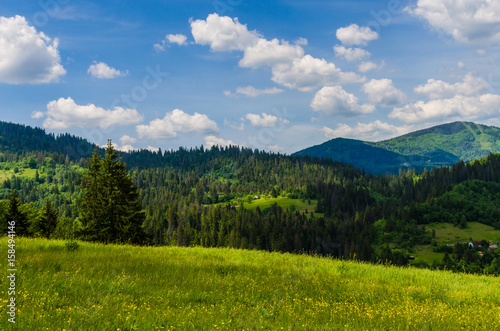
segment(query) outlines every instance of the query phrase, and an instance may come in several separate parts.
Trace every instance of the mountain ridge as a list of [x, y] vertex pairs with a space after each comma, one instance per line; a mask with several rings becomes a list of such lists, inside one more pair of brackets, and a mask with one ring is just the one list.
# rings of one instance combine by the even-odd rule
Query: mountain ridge
[[[376, 142], [369, 142], [355, 139], [335, 138], [324, 143], [306, 148], [291, 155], [324, 157], [339, 161], [343, 161], [376, 174], [387, 173], [397, 174], [400, 170], [414, 169], [418, 171], [451, 165], [461, 160], [467, 162], [485, 157], [491, 153], [500, 153], [500, 128], [469, 122], [452, 122], [412, 132], [394, 138]], [[373, 148], [363, 147], [364, 154], [359, 158], [351, 153], [350, 157], [345, 157], [350, 153], [345, 150], [350, 149], [354, 146], [359, 149], [362, 144]], [[388, 151], [395, 154], [387, 154]]]

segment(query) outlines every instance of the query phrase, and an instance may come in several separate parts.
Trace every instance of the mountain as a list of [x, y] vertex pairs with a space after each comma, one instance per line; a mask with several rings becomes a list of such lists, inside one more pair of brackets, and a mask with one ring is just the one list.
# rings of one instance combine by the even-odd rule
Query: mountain
[[377, 142], [369, 142], [358, 140], [339, 138], [333, 139], [322, 144], [310, 147], [295, 153], [292, 155], [323, 157], [349, 163], [366, 171], [377, 174], [384, 173], [397, 173], [400, 169], [405, 170], [410, 168], [419, 171], [453, 164], [461, 160], [466, 162], [481, 158], [493, 153], [500, 153], [500, 132], [499, 128], [467, 122], [453, 122], [413, 132], [388, 140]]

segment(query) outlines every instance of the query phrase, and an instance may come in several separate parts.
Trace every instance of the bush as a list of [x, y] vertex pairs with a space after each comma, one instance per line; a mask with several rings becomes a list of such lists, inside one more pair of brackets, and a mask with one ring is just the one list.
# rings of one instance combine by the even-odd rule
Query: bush
[[78, 250], [80, 246], [78, 242], [74, 241], [69, 241], [65, 243], [65, 246], [68, 251], [74, 251]]

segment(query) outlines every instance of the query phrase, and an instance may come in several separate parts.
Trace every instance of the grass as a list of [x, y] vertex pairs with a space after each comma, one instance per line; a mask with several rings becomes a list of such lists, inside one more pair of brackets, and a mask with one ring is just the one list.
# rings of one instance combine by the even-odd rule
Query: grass
[[269, 198], [265, 197], [266, 198], [262, 198], [254, 200], [250, 203], [244, 203], [244, 208], [253, 210], [257, 208], [257, 205], [262, 210], [271, 206], [276, 203], [280, 206], [285, 209], [289, 209], [293, 205], [295, 205], [297, 211], [306, 211], [310, 212], [315, 210], [317, 204], [317, 200], [311, 200], [311, 205], [298, 199], [293, 199], [286, 197]]
[[[69, 251], [63, 240], [17, 239], [18, 278], [16, 282], [18, 310], [16, 327], [25, 330], [312, 330], [447, 330], [476, 329], [492, 330], [500, 328], [500, 279], [496, 277], [478, 276], [409, 268], [398, 268], [298, 255], [227, 249], [116, 246], [80, 242], [77, 250]], [[0, 288], [1, 296], [0, 329], [5, 330], [11, 327], [6, 318], [7, 287], [5, 257], [2, 262]], [[0, 245], [7, 248], [7, 238], [1, 238]]]
[[442, 261], [443, 257], [444, 257], [444, 253], [434, 252], [432, 246], [430, 245], [417, 245], [415, 248], [415, 253], [411, 254], [415, 256], [415, 258], [414, 262], [418, 262], [422, 261], [425, 262], [430, 265], [435, 261]]
[[476, 222], [467, 222], [467, 228], [461, 229], [458, 227], [454, 227], [453, 224], [445, 223], [433, 223], [426, 226], [430, 229], [435, 229], [436, 233], [436, 237], [435, 238], [438, 243], [452, 243], [462, 241], [467, 241], [471, 238], [476, 241], [487, 240], [500, 241], [500, 230], [496, 230], [492, 227], [487, 225]]

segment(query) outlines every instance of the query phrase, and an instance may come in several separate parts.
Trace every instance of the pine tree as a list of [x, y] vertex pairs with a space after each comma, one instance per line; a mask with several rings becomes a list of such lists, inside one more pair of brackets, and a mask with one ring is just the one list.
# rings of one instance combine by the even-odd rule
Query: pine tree
[[43, 208], [42, 208], [38, 226], [41, 235], [47, 238], [53, 233], [57, 225], [58, 219], [58, 215], [57, 211], [53, 208], [48, 199], [46, 199], [46, 202]]
[[104, 198], [101, 186], [102, 173], [101, 166], [101, 157], [96, 147], [93, 153], [87, 164], [87, 169], [81, 177], [81, 185], [80, 187], [83, 193], [78, 202], [79, 204], [79, 219], [82, 224], [81, 236], [85, 239], [93, 241], [104, 241], [106, 228], [106, 221], [103, 214]]
[[6, 219], [7, 224], [10, 224], [11, 221], [15, 222], [15, 232], [17, 236], [25, 236], [29, 234], [28, 231], [29, 225], [27, 215], [20, 210], [21, 203], [17, 197], [17, 192], [13, 189], [9, 203]]
[[80, 199], [80, 219], [84, 229], [83, 234], [87, 239], [108, 242], [123, 242], [142, 243], [145, 239], [144, 231], [142, 226], [146, 217], [139, 201], [139, 195], [125, 166], [110, 140], [106, 148], [104, 159], [100, 157], [98, 151], [95, 150], [88, 164], [88, 169], [82, 177], [82, 189], [83, 193]]

